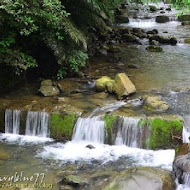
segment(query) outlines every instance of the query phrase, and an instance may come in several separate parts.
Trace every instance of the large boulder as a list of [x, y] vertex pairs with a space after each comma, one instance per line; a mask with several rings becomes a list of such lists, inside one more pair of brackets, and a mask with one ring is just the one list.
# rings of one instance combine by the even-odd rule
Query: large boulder
[[160, 15], [156, 17], [156, 22], [158, 23], [162, 23], [169, 22], [169, 17], [164, 15]]
[[96, 90], [102, 92], [107, 91], [111, 93], [113, 92], [114, 80], [113, 81], [110, 77], [104, 76], [100, 78], [101, 79], [96, 80], [96, 85], [95, 83]]
[[144, 99], [144, 104], [143, 106], [146, 110], [156, 112], [163, 112], [169, 109], [169, 107], [168, 103], [162, 100], [159, 96], [151, 95], [146, 95], [142, 98]]
[[175, 185], [174, 180], [170, 171], [164, 170], [165, 169], [147, 167], [144, 167], [140, 168], [133, 168], [126, 171], [122, 172], [116, 177], [114, 178], [110, 184], [109, 184], [104, 188], [101, 190], [173, 190], [175, 189]]
[[122, 98], [130, 95], [131, 94], [132, 94], [136, 92], [136, 89], [134, 85], [131, 81], [126, 75], [125, 73], [120, 73], [116, 75], [115, 80], [114, 86], [114, 90], [116, 93], [118, 97], [118, 99], [122, 99]]
[[41, 86], [39, 90], [45, 97], [54, 96], [59, 94], [60, 93], [59, 89], [55, 86], [53, 86], [53, 84], [51, 80], [44, 80], [41, 82]]

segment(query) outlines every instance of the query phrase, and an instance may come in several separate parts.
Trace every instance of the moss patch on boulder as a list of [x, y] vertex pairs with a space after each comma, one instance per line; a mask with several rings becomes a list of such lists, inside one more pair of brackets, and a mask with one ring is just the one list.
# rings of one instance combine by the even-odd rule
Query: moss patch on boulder
[[108, 144], [112, 144], [112, 131], [113, 123], [115, 122], [116, 118], [116, 116], [114, 115], [107, 115], [107, 113], [104, 117], [104, 119], [107, 130], [108, 137], [107, 142]]
[[62, 115], [56, 114], [52, 114], [51, 117], [51, 127], [50, 129], [51, 133], [51, 137], [58, 140], [71, 140], [73, 130], [77, 117], [75, 113], [71, 113], [73, 114]]
[[150, 136], [147, 142], [148, 144], [148, 148], [151, 149], [159, 149], [174, 148], [178, 145], [180, 140], [179, 139], [178, 137], [180, 137], [182, 132], [183, 125], [182, 124], [182, 120], [180, 117], [176, 117], [169, 119], [160, 117], [160, 118], [150, 118], [141, 121], [140, 125], [148, 125], [149, 127], [150, 132]]

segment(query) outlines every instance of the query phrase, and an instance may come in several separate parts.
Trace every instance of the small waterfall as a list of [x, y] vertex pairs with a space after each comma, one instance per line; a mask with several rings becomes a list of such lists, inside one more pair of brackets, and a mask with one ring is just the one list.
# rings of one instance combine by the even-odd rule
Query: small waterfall
[[190, 143], [190, 116], [184, 116], [183, 119], [183, 132], [182, 133], [183, 143]]
[[140, 146], [141, 134], [141, 130], [142, 129], [138, 128], [138, 124], [140, 119], [127, 117], [125, 117], [124, 116], [123, 121], [119, 127], [117, 134], [117, 136], [115, 140], [115, 144], [118, 145], [125, 145], [129, 147], [138, 147]]
[[182, 178], [183, 184], [187, 186], [188, 187], [190, 187], [190, 174], [186, 172], [183, 172]]
[[81, 140], [92, 142], [98, 143], [102, 143], [103, 145], [105, 138], [105, 124], [103, 120], [102, 121], [100, 116], [95, 116], [97, 117], [78, 118], [77, 122], [76, 123], [74, 128], [72, 140], [75, 141], [83, 141]]
[[29, 111], [27, 115], [26, 126], [25, 136], [26, 135], [32, 136], [49, 137], [50, 134], [49, 129], [49, 114], [45, 112], [37, 112]]
[[8, 133], [19, 134], [20, 126], [20, 119], [21, 111], [19, 110], [13, 110], [7, 109], [5, 112], [5, 133]]

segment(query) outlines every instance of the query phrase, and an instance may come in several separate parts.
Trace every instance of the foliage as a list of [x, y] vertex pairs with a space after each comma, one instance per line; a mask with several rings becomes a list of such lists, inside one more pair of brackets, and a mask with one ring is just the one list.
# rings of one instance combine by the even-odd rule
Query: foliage
[[[30, 68], [39, 67], [35, 69], [43, 69], [43, 64], [46, 66], [44, 62], [49, 63], [49, 60], [54, 61], [55, 59], [55, 67], [57, 71], [57, 78], [60, 79], [67, 75], [76, 74], [80, 68], [85, 66], [85, 63], [88, 57], [86, 53], [88, 47], [87, 45], [93, 37], [95, 32], [100, 32], [106, 30], [106, 19], [114, 17], [114, 9], [124, 0], [77, 0], [15, 0], [0, 0], [0, 61], [1, 67], [8, 68], [11, 75], [22, 75]], [[47, 58], [40, 58], [40, 56], [44, 56], [45, 54]], [[51, 57], [53, 53], [54, 58]]]

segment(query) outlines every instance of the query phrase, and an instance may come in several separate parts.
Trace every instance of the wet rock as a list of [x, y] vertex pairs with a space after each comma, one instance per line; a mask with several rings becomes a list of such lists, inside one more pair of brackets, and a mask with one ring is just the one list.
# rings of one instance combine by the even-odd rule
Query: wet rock
[[170, 171], [158, 168], [145, 167], [139, 168], [133, 168], [126, 171], [122, 172], [115, 177], [111, 182], [111, 183], [106, 186], [103, 190], [128, 190], [126, 189], [133, 190], [174, 190], [175, 186], [174, 180], [172, 175]]
[[173, 38], [170, 38], [170, 44], [172, 45], [176, 45], [177, 43], [177, 39], [175, 37], [171, 37]]
[[190, 15], [182, 15], [178, 17], [178, 20], [181, 21], [190, 21]]
[[131, 81], [126, 75], [125, 73], [120, 73], [116, 75], [114, 85], [114, 90], [118, 97], [118, 99], [122, 99], [122, 98], [130, 95], [131, 94], [135, 93], [136, 91], [136, 89], [134, 85]]
[[41, 82], [41, 86], [53, 86], [53, 82], [50, 80], [44, 80]]
[[190, 21], [184, 21], [183, 20], [182, 25], [190, 25]]
[[151, 12], [156, 12], [158, 10], [156, 6], [152, 5], [149, 5], [149, 8]]
[[180, 145], [176, 148], [176, 152], [175, 159], [173, 163], [173, 168], [175, 175], [175, 176], [180, 184], [185, 184], [189, 178], [190, 170], [190, 148], [189, 144], [185, 143]]
[[186, 39], [183, 41], [188, 44], [190, 44], [190, 38]]
[[171, 8], [169, 7], [164, 10], [168, 11], [171, 11]]
[[139, 65], [133, 64], [129, 65], [128, 64], [128, 68], [133, 69], [139, 69], [140, 68]]
[[149, 39], [150, 43], [152, 40], [155, 40], [162, 44], [171, 44], [171, 39], [175, 37], [173, 37], [171, 38], [158, 35], [153, 35], [155, 36], [151, 36]]
[[157, 46], [159, 45], [159, 42], [155, 40], [152, 40], [150, 43], [150, 45]]
[[96, 80], [96, 82], [95, 86], [97, 91], [107, 91], [111, 93], [113, 92], [114, 79], [113, 81], [110, 77], [104, 76], [100, 78], [101, 79]]
[[160, 11], [161, 14], [165, 14], [165, 11]]
[[87, 147], [85, 148], [94, 149], [96, 148], [94, 146], [89, 144], [90, 145], [85, 146]]
[[162, 23], [169, 22], [169, 17], [164, 15], [161, 15], [156, 17], [156, 22], [158, 23]]
[[82, 187], [86, 185], [87, 183], [87, 181], [86, 180], [81, 178], [78, 176], [72, 175], [68, 175], [70, 176], [66, 176], [62, 179], [61, 183], [68, 185], [70, 185], [74, 187]]
[[116, 45], [110, 45], [112, 46], [108, 46], [108, 50], [107, 51], [111, 53], [119, 53], [121, 51], [121, 47]]
[[164, 50], [159, 46], [153, 45], [149, 45], [146, 49], [148, 50], [146, 51], [153, 52], [161, 52]]
[[144, 105], [143, 106], [146, 110], [151, 111], [159, 112], [163, 112], [169, 109], [169, 107], [168, 103], [162, 100], [159, 96], [151, 95], [147, 95], [143, 97], [144, 101]]
[[158, 34], [158, 30], [156, 29], [152, 29], [154, 30], [147, 31], [147, 34]]
[[126, 34], [123, 35], [122, 38], [125, 42], [137, 42], [137, 40], [136, 36], [135, 36], [131, 34], [126, 33]]
[[45, 97], [50, 96], [54, 96], [59, 94], [60, 93], [59, 89], [55, 86], [53, 86], [53, 84], [51, 80], [45, 80], [41, 82], [41, 86], [39, 90]]
[[122, 15], [118, 15], [116, 18], [117, 23], [129, 23], [129, 19], [128, 16]]

